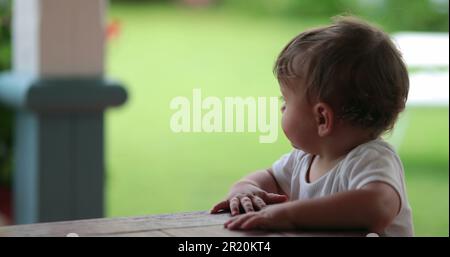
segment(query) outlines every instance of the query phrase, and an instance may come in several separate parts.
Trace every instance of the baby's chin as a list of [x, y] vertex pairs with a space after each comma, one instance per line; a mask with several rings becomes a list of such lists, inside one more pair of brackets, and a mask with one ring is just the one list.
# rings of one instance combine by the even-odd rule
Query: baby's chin
[[317, 155], [317, 153], [311, 151], [307, 151], [309, 150], [303, 148], [296, 145], [291, 142], [291, 146], [297, 150], [299, 150], [303, 151], [303, 152], [308, 154]]
[[299, 150], [303, 151], [304, 152], [309, 153], [307, 150], [291, 142], [291, 146], [296, 149]]
[[302, 148], [298, 146], [291, 142], [291, 146], [296, 149], [298, 150], [302, 150]]

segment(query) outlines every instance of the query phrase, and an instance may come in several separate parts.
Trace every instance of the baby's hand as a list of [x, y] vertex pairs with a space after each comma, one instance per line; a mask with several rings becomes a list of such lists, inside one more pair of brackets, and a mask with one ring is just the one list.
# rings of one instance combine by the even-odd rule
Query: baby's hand
[[231, 210], [231, 215], [234, 216], [240, 214], [240, 209], [245, 213], [261, 210], [267, 206], [265, 205], [284, 202], [288, 200], [287, 196], [273, 193], [269, 193], [263, 190], [252, 183], [248, 183], [244, 181], [236, 184], [231, 190], [227, 198], [214, 206], [210, 212], [211, 213], [216, 213], [222, 210]]
[[296, 228], [293, 223], [289, 218], [287, 213], [288, 206], [285, 204], [279, 204], [270, 206], [261, 211], [243, 214], [232, 218], [224, 223], [224, 227], [231, 230], [241, 230], [262, 229], [269, 230], [280, 229], [287, 230]]

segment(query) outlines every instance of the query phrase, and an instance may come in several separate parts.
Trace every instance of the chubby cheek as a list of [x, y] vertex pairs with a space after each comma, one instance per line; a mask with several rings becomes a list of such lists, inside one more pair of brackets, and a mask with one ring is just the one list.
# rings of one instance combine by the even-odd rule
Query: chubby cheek
[[283, 131], [286, 136], [291, 142], [294, 146], [298, 144], [298, 132], [299, 121], [296, 120], [291, 113], [285, 111], [283, 114], [282, 119], [282, 127]]
[[282, 118], [282, 128], [286, 136], [294, 147], [298, 149], [301, 149], [305, 151], [313, 151], [312, 147], [314, 146], [315, 138], [315, 130], [313, 125], [308, 117], [302, 117], [296, 112], [291, 113], [284, 111]]

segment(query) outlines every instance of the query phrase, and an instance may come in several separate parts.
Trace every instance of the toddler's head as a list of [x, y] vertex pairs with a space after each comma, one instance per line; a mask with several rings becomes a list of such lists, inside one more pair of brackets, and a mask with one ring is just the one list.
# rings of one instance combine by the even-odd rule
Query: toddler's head
[[[400, 112], [404, 109], [409, 89], [408, 73], [400, 53], [387, 34], [375, 27], [355, 18], [349, 17], [341, 17], [336, 19], [332, 25], [309, 30], [298, 35], [288, 43], [279, 55], [274, 66], [274, 72], [278, 79], [286, 104], [282, 109], [283, 113], [283, 129], [291, 142], [306, 140], [314, 134], [323, 137], [331, 133], [333, 128], [342, 124], [362, 129], [370, 134], [370, 138], [375, 138], [392, 128]], [[327, 123], [320, 128], [321, 123]], [[301, 138], [301, 134], [307, 135]]]

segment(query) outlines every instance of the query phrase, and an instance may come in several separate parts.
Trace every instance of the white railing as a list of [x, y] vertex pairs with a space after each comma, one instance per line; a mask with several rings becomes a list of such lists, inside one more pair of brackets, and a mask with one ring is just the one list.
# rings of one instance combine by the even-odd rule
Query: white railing
[[449, 33], [419, 32], [401, 32], [393, 35], [394, 40], [403, 54], [404, 59], [410, 71], [410, 88], [407, 105], [410, 106], [449, 106]]

